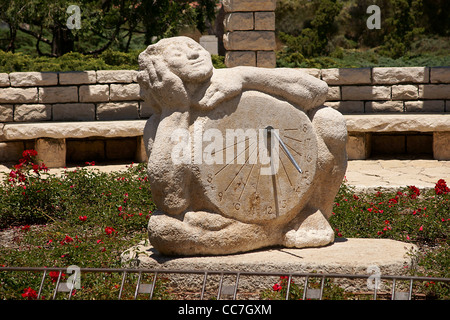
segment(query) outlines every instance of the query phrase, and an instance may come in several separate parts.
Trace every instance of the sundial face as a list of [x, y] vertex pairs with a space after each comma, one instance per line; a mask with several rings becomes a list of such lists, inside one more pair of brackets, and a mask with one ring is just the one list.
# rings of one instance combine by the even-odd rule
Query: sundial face
[[216, 159], [214, 163], [203, 163], [200, 167], [200, 178], [205, 190], [206, 197], [224, 216], [244, 222], [255, 223], [278, 219], [282, 220], [294, 218], [309, 200], [313, 180], [316, 173], [317, 153], [317, 139], [310, 120], [305, 113], [288, 103], [260, 93], [244, 92], [234, 112], [225, 116], [212, 116], [202, 119], [204, 133], [211, 129], [223, 136], [222, 143], [214, 144], [215, 148], [208, 147], [208, 142], [203, 142], [204, 150]]

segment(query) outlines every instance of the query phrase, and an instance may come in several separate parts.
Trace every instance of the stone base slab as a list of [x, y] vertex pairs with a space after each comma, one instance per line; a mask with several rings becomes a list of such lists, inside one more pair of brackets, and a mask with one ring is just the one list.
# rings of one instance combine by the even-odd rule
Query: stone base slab
[[[305, 273], [309, 272], [372, 275], [374, 269], [380, 271], [382, 275], [406, 275], [413, 264], [413, 257], [411, 253], [418, 249], [415, 245], [387, 239], [381, 239], [339, 238], [331, 245], [319, 248], [305, 248], [301, 249], [283, 248], [273, 248], [246, 253], [221, 256], [177, 257], [162, 256], [146, 240], [122, 253], [122, 260], [127, 266], [145, 269], [170, 270], [192, 270], [285, 273]], [[251, 291], [268, 289], [279, 280], [279, 277], [267, 276], [241, 276], [239, 282], [239, 289]], [[170, 276], [171, 284], [181, 288], [192, 289], [202, 288], [203, 274], [195, 275], [177, 274]], [[336, 279], [347, 291], [367, 289], [367, 279], [356, 280]], [[235, 281], [235, 276], [229, 276], [225, 281], [232, 285]], [[215, 280], [218, 282], [220, 277], [216, 276]], [[213, 276], [207, 280], [214, 281]]]

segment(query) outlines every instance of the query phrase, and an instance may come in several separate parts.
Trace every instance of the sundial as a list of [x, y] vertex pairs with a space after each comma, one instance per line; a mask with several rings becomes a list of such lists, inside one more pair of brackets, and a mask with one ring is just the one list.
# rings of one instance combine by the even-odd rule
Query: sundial
[[[204, 124], [204, 131], [212, 128], [218, 129], [225, 138], [227, 137], [227, 131], [235, 133], [234, 139], [224, 139], [223, 147], [211, 153], [223, 153], [218, 159], [224, 159], [217, 164], [205, 164], [200, 168], [202, 184], [204, 185], [208, 199], [219, 209], [224, 216], [244, 222], [258, 223], [269, 220], [284, 220], [294, 217], [301, 209], [307, 200], [316, 171], [317, 155], [317, 138], [311, 123], [307, 115], [290, 104], [267, 95], [253, 92], [246, 92], [242, 96], [235, 112], [225, 118], [209, 119]], [[252, 115], [247, 114], [258, 111]]]
[[347, 165], [346, 148], [347, 131], [344, 117], [337, 111], [324, 105], [329, 87], [324, 82], [296, 69], [243, 67], [213, 69], [210, 54], [193, 40], [185, 37], [174, 37], [160, 40], [143, 51], [139, 57], [140, 70], [138, 76], [143, 98], [154, 110], [144, 129], [144, 139], [149, 160], [147, 167], [152, 199], [158, 208], [150, 217], [148, 231], [150, 244], [161, 253], [168, 255], [218, 255], [249, 251], [270, 246], [280, 246], [300, 248], [323, 246], [334, 242], [334, 232], [328, 222], [336, 194], [342, 182]]

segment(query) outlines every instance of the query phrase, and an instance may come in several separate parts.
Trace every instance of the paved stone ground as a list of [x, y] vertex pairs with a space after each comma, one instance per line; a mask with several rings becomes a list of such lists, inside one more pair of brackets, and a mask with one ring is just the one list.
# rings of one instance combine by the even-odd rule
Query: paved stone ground
[[426, 160], [355, 160], [349, 161], [346, 176], [349, 185], [354, 186], [356, 189], [370, 191], [380, 187], [386, 189], [393, 189], [413, 185], [419, 188], [433, 188], [439, 179], [443, 179], [449, 183], [450, 181], [450, 161]]
[[[450, 161], [426, 160], [353, 160], [348, 162], [348, 166], [346, 174], [347, 183], [352, 186], [361, 191], [371, 191], [378, 188], [391, 189], [413, 185], [420, 188], [433, 188], [435, 184], [439, 179], [443, 179], [450, 183]], [[125, 170], [130, 164], [116, 164], [110, 164], [98, 165], [91, 167], [103, 171], [109, 172], [114, 171]], [[8, 173], [13, 164], [10, 163], [6, 164], [0, 164], [0, 174], [4, 172]], [[51, 173], [60, 174], [64, 169], [50, 169]], [[68, 170], [73, 170], [75, 167], [69, 165]]]

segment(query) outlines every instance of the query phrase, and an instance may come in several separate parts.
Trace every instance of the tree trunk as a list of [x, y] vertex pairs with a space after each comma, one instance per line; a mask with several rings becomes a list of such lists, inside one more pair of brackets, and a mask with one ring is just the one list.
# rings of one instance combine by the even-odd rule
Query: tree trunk
[[52, 44], [51, 55], [58, 57], [63, 55], [74, 50], [74, 44], [75, 40], [70, 30], [65, 27], [61, 26], [55, 26], [53, 29], [53, 35]]

